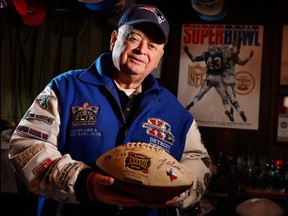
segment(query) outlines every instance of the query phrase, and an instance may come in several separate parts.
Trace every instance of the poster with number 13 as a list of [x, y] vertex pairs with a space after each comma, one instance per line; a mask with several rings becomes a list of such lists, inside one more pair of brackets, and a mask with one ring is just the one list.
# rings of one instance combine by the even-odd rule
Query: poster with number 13
[[262, 57], [263, 35], [263, 26], [255, 25], [234, 25], [212, 24], [183, 24], [182, 28], [179, 73], [178, 93], [177, 97], [184, 107], [191, 112], [197, 121], [199, 126], [256, 130], [258, 129], [259, 113], [261, 74]]

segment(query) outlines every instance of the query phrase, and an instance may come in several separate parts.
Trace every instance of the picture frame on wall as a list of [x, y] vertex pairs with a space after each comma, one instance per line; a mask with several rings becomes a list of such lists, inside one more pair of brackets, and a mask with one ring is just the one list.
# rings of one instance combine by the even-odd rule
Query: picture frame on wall
[[276, 142], [280, 144], [288, 144], [288, 95], [278, 95], [276, 98]]
[[288, 86], [288, 39], [287, 41], [288, 35], [288, 25], [283, 25], [282, 32], [282, 39], [281, 56], [280, 74], [280, 85]]

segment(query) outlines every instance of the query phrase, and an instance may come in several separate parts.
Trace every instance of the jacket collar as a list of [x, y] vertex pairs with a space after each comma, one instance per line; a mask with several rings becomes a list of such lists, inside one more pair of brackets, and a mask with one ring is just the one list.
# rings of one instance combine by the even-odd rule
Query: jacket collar
[[[108, 52], [100, 55], [93, 63], [90, 67], [85, 70], [79, 75], [79, 79], [85, 82], [89, 83], [93, 85], [112, 85], [113, 81], [110, 75], [109, 76], [110, 71], [110, 67], [112, 63], [112, 53]], [[144, 94], [153, 91], [159, 92], [159, 86], [157, 81], [155, 77], [151, 74], [149, 74], [145, 79], [142, 84], [142, 91]]]

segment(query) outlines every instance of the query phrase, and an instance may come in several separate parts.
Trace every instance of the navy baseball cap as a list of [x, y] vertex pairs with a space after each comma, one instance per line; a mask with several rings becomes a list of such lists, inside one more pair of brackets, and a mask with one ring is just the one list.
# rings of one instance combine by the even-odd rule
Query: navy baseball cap
[[134, 4], [129, 8], [127, 9], [121, 17], [118, 23], [118, 27], [119, 27], [125, 24], [128, 25], [133, 25], [143, 23], [150, 23], [155, 25], [161, 32], [163, 36], [163, 39], [164, 43], [167, 43], [169, 34], [169, 24], [165, 16], [164, 15], [157, 7], [149, 5], [143, 4]]

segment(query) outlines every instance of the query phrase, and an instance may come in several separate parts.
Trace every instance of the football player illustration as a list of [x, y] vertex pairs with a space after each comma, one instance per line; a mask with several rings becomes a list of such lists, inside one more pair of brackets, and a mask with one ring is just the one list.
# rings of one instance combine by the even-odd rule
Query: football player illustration
[[252, 57], [253, 55], [253, 50], [251, 50], [248, 57], [242, 60], [239, 56], [241, 45], [241, 38], [237, 38], [231, 45], [226, 44], [221, 47], [224, 57], [224, 64], [223, 77], [222, 79], [225, 85], [227, 94], [231, 105], [230, 112], [230, 116], [234, 117], [233, 116], [234, 109], [238, 112], [244, 122], [246, 122], [247, 118], [243, 110], [240, 109], [240, 107], [239, 103], [236, 98], [236, 94], [235, 90], [236, 86], [236, 81], [235, 68], [236, 64], [244, 66]]
[[222, 76], [224, 64], [224, 58], [222, 50], [218, 47], [214, 45], [209, 45], [207, 51], [204, 51], [200, 56], [194, 56], [189, 50], [189, 48], [186, 44], [183, 49], [191, 61], [194, 62], [205, 61], [207, 69], [205, 81], [202, 85], [199, 91], [196, 96], [192, 99], [192, 102], [187, 105], [186, 108], [188, 110], [197, 102], [198, 102], [213, 86], [222, 99], [222, 103], [224, 107], [225, 113], [228, 117], [230, 121], [234, 122], [234, 119], [230, 112], [229, 100], [227, 95], [225, 86], [222, 79]]

